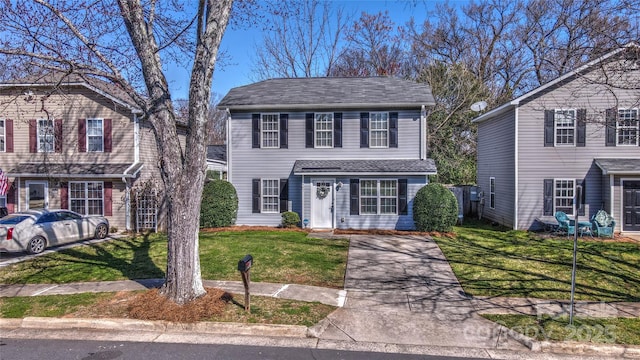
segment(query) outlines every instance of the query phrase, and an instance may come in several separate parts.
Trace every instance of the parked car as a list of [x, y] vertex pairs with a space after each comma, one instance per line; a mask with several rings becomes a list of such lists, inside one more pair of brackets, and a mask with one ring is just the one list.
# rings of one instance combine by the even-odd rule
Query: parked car
[[25, 251], [32, 254], [40, 253], [48, 247], [92, 238], [103, 239], [108, 235], [109, 223], [105, 217], [99, 216], [85, 216], [69, 210], [29, 210], [8, 215], [0, 220], [0, 251], [7, 252], [18, 252]]

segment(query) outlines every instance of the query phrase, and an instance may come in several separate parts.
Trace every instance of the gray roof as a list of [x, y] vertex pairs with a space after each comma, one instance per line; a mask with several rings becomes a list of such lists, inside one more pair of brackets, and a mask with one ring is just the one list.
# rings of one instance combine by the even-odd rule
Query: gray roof
[[344, 109], [367, 108], [419, 108], [423, 105], [432, 106], [436, 104], [430, 88], [427, 84], [391, 77], [323, 77], [321, 78], [284, 78], [267, 80], [244, 86], [233, 88], [218, 104], [218, 108], [227, 108], [231, 110], [259, 110], [300, 108], [305, 109]]
[[596, 165], [603, 171], [603, 175], [618, 174], [640, 174], [640, 159], [609, 158], [594, 159]]
[[143, 163], [129, 164], [131, 163], [117, 164], [86, 164], [72, 163], [66, 164], [44, 163], [21, 163], [7, 172], [7, 176], [12, 177], [28, 177], [41, 178], [54, 177], [63, 178], [78, 177], [101, 178], [120, 178], [125, 177], [129, 178], [136, 177], [138, 172], [142, 169]]
[[339, 175], [343, 174], [354, 175], [376, 175], [380, 174], [409, 175], [423, 175], [436, 174], [436, 166], [433, 159], [419, 160], [404, 160], [399, 160], [296, 160], [293, 171], [295, 175], [321, 174], [332, 175]]
[[227, 151], [226, 145], [211, 145], [207, 146], [207, 160], [210, 160], [226, 162], [227, 160]]

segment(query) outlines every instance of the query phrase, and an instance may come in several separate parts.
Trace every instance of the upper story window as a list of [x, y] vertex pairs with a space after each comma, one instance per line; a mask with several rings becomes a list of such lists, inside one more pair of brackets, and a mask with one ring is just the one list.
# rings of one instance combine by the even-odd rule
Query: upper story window
[[55, 140], [54, 121], [46, 119], [39, 119], [37, 122], [37, 148], [38, 152], [55, 152]]
[[86, 119], [86, 130], [87, 152], [104, 152], [104, 128], [103, 119]]
[[638, 109], [618, 109], [618, 116], [616, 124], [616, 145], [624, 145], [637, 146], [638, 142], [639, 128]]
[[0, 152], [5, 152], [6, 150], [6, 136], [5, 121], [4, 119], [0, 119]]
[[371, 112], [369, 121], [370, 125], [370, 130], [369, 132], [370, 136], [369, 143], [371, 148], [384, 148], [389, 147], [389, 114], [385, 112]]
[[566, 145], [575, 146], [576, 121], [576, 110], [572, 109], [568, 110], [562, 110], [556, 109], [554, 115], [554, 125], [555, 141], [555, 145]]
[[315, 139], [315, 148], [332, 148], [334, 135], [333, 134], [333, 125], [334, 121], [333, 117], [333, 113], [315, 113], [314, 127]]
[[279, 114], [262, 114], [260, 127], [261, 131], [261, 148], [279, 148]]

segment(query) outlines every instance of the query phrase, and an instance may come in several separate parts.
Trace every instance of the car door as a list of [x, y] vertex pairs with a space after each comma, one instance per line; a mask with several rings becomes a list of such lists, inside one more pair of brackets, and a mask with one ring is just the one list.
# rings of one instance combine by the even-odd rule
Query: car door
[[58, 215], [61, 221], [65, 225], [65, 229], [67, 233], [67, 242], [76, 241], [88, 238], [89, 229], [87, 224], [83, 217], [78, 214], [72, 212], [66, 211], [60, 211]]
[[55, 212], [48, 212], [41, 215], [35, 224], [37, 234], [43, 235], [47, 238], [50, 245], [62, 244], [68, 241], [68, 231]]

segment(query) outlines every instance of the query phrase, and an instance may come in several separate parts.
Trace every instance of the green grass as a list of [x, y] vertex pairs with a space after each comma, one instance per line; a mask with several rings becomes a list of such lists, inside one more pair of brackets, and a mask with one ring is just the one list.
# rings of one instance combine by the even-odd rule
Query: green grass
[[[292, 283], [340, 288], [343, 286], [348, 247], [348, 239], [332, 240], [308, 238], [306, 233], [297, 231], [239, 231], [237, 232], [201, 232], [199, 248], [200, 248], [201, 270], [203, 279], [218, 280], [241, 280], [236, 264], [244, 255], [250, 254], [255, 258], [251, 272], [252, 281], [283, 283]], [[163, 278], [166, 267], [166, 236], [159, 234], [151, 234], [90, 245], [71, 248], [6, 267], [0, 268], [0, 283], [9, 284], [44, 283], [60, 283], [133, 279]]]
[[483, 315], [483, 317], [507, 327], [538, 341], [573, 341], [599, 343], [634, 345], [640, 345], [640, 319], [636, 318], [574, 318], [573, 325], [569, 325], [568, 317], [564, 316], [556, 318], [548, 316], [510, 315]]
[[[435, 239], [451, 265], [455, 274], [466, 292], [471, 295], [480, 296], [532, 297], [550, 299], [569, 299], [570, 294], [573, 248], [573, 240], [565, 237], [553, 238], [544, 238], [535, 233], [509, 230], [478, 222], [467, 222], [464, 227], [455, 227], [456, 238], [439, 237]], [[580, 238], [578, 246], [576, 285], [576, 300], [613, 301], [640, 301], [640, 245], [636, 243], [606, 242], [597, 239]]]
[[59, 317], [74, 312], [83, 307], [90, 306], [104, 299], [110, 298], [113, 294], [111, 293], [81, 293], [83, 294], [63, 295], [37, 296], [33, 297], [18, 297], [0, 298], [0, 316], [3, 318], [21, 318], [30, 316], [45, 317]]

